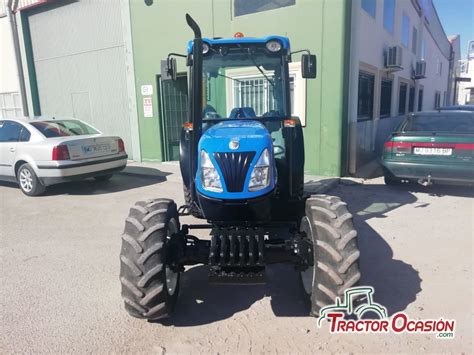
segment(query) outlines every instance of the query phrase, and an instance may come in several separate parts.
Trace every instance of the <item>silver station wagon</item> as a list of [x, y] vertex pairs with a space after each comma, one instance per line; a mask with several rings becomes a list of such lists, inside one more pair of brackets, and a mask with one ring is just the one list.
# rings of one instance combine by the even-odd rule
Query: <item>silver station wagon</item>
[[91, 177], [101, 181], [109, 180], [114, 173], [124, 169], [127, 163], [127, 156], [123, 141], [120, 137], [104, 135], [98, 130], [80, 120], [55, 118], [49, 119], [29, 119], [25, 118], [6, 119], [0, 118], [0, 180], [17, 182], [25, 195], [34, 196], [42, 194], [47, 186], [63, 182]]

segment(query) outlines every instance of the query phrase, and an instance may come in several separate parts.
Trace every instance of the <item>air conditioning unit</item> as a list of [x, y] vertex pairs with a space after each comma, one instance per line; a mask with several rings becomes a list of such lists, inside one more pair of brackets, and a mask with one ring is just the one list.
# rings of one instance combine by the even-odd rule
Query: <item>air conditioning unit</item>
[[423, 60], [421, 60], [416, 62], [414, 73], [414, 79], [421, 79], [426, 78], [426, 62]]
[[394, 71], [402, 70], [402, 47], [400, 46], [394, 46], [392, 47], [388, 47], [385, 52], [385, 66], [387, 70]]

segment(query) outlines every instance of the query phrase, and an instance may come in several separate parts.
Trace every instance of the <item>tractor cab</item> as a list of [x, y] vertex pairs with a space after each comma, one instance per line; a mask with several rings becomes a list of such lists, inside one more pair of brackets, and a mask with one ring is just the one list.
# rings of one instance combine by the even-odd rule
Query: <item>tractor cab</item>
[[[267, 221], [281, 217], [279, 210], [279, 201], [299, 200], [302, 196], [304, 155], [301, 125], [298, 118], [291, 115], [292, 89], [288, 65], [291, 60], [290, 43], [288, 37], [270, 36], [259, 38], [248, 38], [237, 32], [236, 37], [228, 39], [218, 39], [200, 38], [189, 41], [186, 56], [190, 72], [190, 112], [191, 122], [185, 124], [180, 143], [180, 163], [189, 209], [196, 216], [223, 222], [246, 221]], [[302, 78], [312, 78], [316, 77], [316, 56], [308, 54], [302, 54]], [[174, 57], [170, 56], [164, 66], [163, 77], [173, 78], [175, 74]], [[285, 213], [291, 220], [295, 217]]]

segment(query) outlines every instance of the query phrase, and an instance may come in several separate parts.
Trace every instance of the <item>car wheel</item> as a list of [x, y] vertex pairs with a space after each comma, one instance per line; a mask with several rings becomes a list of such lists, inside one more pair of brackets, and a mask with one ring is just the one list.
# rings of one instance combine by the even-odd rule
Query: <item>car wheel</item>
[[108, 175], [95, 176], [94, 179], [98, 181], [108, 181], [112, 178], [113, 174], [106, 174]]
[[17, 180], [21, 190], [25, 194], [29, 196], [36, 196], [40, 195], [45, 192], [46, 187], [40, 182], [33, 169], [29, 164], [25, 163], [26, 164], [21, 165], [17, 173]]
[[391, 172], [386, 169], [385, 168], [383, 172], [384, 176], [384, 181], [386, 185], [390, 185], [392, 186], [397, 185], [401, 185], [402, 183], [401, 179], [398, 178], [394, 176]]

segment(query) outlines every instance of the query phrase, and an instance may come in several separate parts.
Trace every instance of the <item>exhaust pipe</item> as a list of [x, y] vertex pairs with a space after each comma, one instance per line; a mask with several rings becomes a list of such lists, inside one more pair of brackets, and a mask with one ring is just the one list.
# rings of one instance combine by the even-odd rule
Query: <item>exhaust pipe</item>
[[195, 194], [195, 184], [194, 177], [196, 176], [198, 155], [198, 144], [202, 134], [202, 95], [203, 91], [202, 84], [202, 48], [203, 42], [201, 36], [201, 29], [194, 19], [187, 13], [185, 17], [188, 25], [192, 30], [194, 34], [192, 57], [192, 73], [190, 83], [189, 108], [191, 121], [193, 124], [193, 129], [191, 133], [190, 142], [191, 149], [190, 150], [189, 162], [190, 166], [189, 185], [194, 201], [198, 201]]
[[431, 175], [428, 175], [426, 179], [418, 179], [417, 183], [418, 182], [421, 185], [426, 187], [429, 186], [433, 185], [432, 181], [431, 180]]

